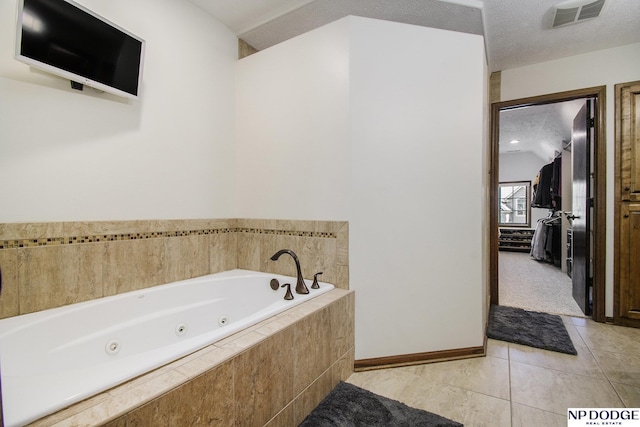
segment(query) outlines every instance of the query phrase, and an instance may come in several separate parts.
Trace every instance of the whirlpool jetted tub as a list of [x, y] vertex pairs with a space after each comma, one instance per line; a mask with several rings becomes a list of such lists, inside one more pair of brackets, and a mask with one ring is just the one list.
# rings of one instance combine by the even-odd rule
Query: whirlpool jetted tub
[[21, 426], [188, 354], [332, 289], [333, 285], [320, 282], [320, 289], [312, 289], [307, 281], [310, 293], [306, 295], [294, 294], [294, 300], [284, 300], [285, 289], [272, 290], [269, 283], [274, 277], [282, 284], [289, 283], [295, 288], [296, 278], [244, 270], [232, 270], [35, 313], [0, 320], [0, 368], [4, 422], [5, 427]]

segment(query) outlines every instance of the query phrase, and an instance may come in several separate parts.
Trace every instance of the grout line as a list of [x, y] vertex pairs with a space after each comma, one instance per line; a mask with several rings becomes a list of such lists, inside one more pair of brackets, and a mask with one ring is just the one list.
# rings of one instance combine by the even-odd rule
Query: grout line
[[[600, 363], [598, 359], [593, 352], [594, 349], [588, 346], [582, 335], [576, 326], [576, 328], [578, 333], [585, 344], [585, 346], [588, 350], [595, 362], [602, 372], [610, 386], [624, 407], [627, 407], [622, 397], [615, 386], [614, 386], [612, 381], [607, 372]], [[617, 354], [624, 354], [622, 353], [616, 353]], [[610, 353], [614, 353], [616, 352], [612, 352]], [[603, 350], [606, 351], [608, 350]]]

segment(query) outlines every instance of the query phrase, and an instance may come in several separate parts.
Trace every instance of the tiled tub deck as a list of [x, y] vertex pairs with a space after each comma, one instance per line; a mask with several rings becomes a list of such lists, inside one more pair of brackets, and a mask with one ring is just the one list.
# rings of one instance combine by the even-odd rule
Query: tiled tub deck
[[335, 289], [329, 293], [322, 295], [160, 368], [121, 385], [34, 422], [29, 426], [96, 426], [123, 427], [149, 425], [230, 426], [283, 426], [298, 425], [304, 418], [340, 380], [345, 380], [353, 373], [354, 350], [354, 291]]

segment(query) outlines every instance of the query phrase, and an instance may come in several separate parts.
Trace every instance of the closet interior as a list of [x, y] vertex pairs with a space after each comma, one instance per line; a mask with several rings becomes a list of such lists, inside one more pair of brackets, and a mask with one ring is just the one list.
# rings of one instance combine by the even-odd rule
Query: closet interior
[[[580, 127], [588, 126], [587, 111], [593, 111], [587, 98], [539, 104], [518, 105], [501, 109], [499, 121], [498, 238], [498, 299], [500, 304], [541, 311], [578, 316], [582, 316], [590, 310], [590, 304], [580, 305], [581, 298], [575, 291], [586, 287], [589, 277], [583, 277], [589, 266], [589, 255], [584, 253], [585, 243], [584, 238], [590, 239], [590, 212], [584, 213], [583, 192], [593, 185], [593, 173], [587, 173], [587, 185], [583, 184], [584, 162], [589, 153], [584, 151], [584, 134], [589, 133]], [[584, 230], [585, 220], [588, 224], [586, 234]]]
[[[571, 210], [571, 159], [570, 144], [566, 144], [562, 152], [557, 152], [554, 160], [540, 168], [536, 175], [532, 177], [530, 198], [531, 218], [528, 227], [501, 226], [499, 230], [499, 250], [508, 251], [528, 252], [534, 260], [549, 263], [571, 276], [571, 236], [572, 232], [570, 221], [563, 217], [563, 202], [566, 212]], [[500, 195], [502, 211], [509, 202], [504, 201], [518, 195], [510, 194]], [[563, 168], [565, 177], [567, 182], [563, 182]], [[504, 226], [508, 224], [501, 221]]]

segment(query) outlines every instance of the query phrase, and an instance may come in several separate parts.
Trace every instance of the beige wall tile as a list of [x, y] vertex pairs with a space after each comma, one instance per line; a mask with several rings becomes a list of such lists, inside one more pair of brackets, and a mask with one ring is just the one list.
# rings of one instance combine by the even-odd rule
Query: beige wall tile
[[[323, 272], [322, 276], [320, 276], [320, 280], [332, 283], [336, 283], [337, 276], [336, 267], [336, 239], [332, 238], [322, 238], [300, 237], [301, 253], [301, 261], [308, 272], [309, 279], [312, 279], [314, 274], [318, 272]], [[307, 273], [304, 273], [307, 278]]]
[[301, 392], [294, 402], [294, 423], [290, 425], [299, 425], [306, 417], [324, 398], [332, 390], [335, 385], [332, 378], [331, 371], [328, 371], [321, 375], [309, 386]]
[[[223, 362], [229, 361], [235, 356], [234, 352], [228, 349], [213, 346], [209, 346], [201, 350], [202, 353], [198, 355], [198, 352], [172, 363], [171, 365], [175, 366], [175, 369], [186, 377], [191, 379], [200, 375], [208, 371], [213, 366], [219, 365]], [[181, 360], [185, 360], [184, 364]]]
[[164, 268], [166, 271], [166, 275], [164, 279], [166, 283], [204, 275], [209, 273], [209, 265], [210, 235], [192, 235], [179, 237], [165, 238], [165, 245]]
[[310, 384], [331, 366], [331, 363], [338, 358], [332, 359], [331, 333], [334, 331], [330, 328], [329, 311], [325, 309], [315, 312], [299, 321], [294, 327], [293, 365], [294, 393], [296, 395], [300, 393]]
[[332, 367], [332, 383], [335, 387], [340, 381], [346, 381], [354, 372], [355, 348], [351, 347]]
[[331, 344], [331, 360], [336, 360], [342, 357], [348, 351], [354, 347], [355, 343], [354, 328], [355, 330], [355, 292], [350, 292], [346, 297], [340, 299], [328, 307], [329, 319], [333, 338]]
[[[162, 395], [158, 390], [165, 390], [178, 387], [184, 383], [184, 377], [179, 373], [172, 371], [168, 371], [162, 375], [156, 376], [153, 380], [141, 383], [137, 387], [130, 389], [129, 393], [113, 394], [108, 391], [96, 397], [107, 397], [103, 399], [90, 399], [43, 418], [28, 426], [33, 427], [42, 427], [54, 425], [58, 427], [93, 426], [101, 425], [108, 420], [112, 420], [117, 423], [113, 425], [122, 425], [117, 422], [118, 418], [126, 414], [129, 409], [138, 407]], [[67, 413], [67, 417], [61, 418], [60, 415]], [[79, 405], [83, 410], [77, 411]]]
[[215, 273], [238, 268], [238, 232], [233, 232], [231, 233], [218, 233], [209, 235], [209, 273]]
[[280, 220], [276, 219], [263, 219], [265, 218], [259, 219], [254, 218], [252, 219], [245, 219], [244, 225], [249, 228], [254, 228], [270, 230], [278, 230], [278, 224]]
[[284, 219], [280, 219], [276, 221], [275, 226], [277, 230], [290, 231], [313, 231], [315, 224], [313, 221], [291, 220]]
[[265, 424], [293, 399], [293, 361], [292, 357], [293, 335], [293, 330], [289, 328], [272, 336], [270, 340], [264, 341], [241, 354], [236, 358], [234, 385], [236, 400], [236, 421], [237, 425], [260, 426]]
[[235, 425], [234, 414], [234, 394], [229, 392], [228, 386], [233, 380], [233, 362], [227, 362], [176, 388], [170, 392], [130, 413], [125, 416], [128, 427], [139, 426], [231, 426]]
[[[0, 249], [0, 262], [11, 265], [9, 248], [17, 247], [19, 260], [24, 258], [24, 263], [16, 262], [18, 274], [6, 273], [6, 294], [0, 304], [0, 318], [16, 315], [16, 304], [24, 303], [25, 312], [50, 308], [78, 301], [125, 292], [207, 274], [239, 268], [277, 273], [292, 276], [296, 275], [295, 263], [286, 256], [277, 262], [269, 259], [277, 250], [285, 248], [294, 250], [299, 256], [304, 277], [310, 281], [315, 273], [322, 271], [321, 281], [330, 282], [343, 289], [348, 289], [348, 226], [345, 221], [307, 221], [260, 219], [189, 219], [179, 220], [86, 221], [48, 223], [0, 224], [0, 239], [5, 241], [5, 249]], [[69, 276], [81, 274], [85, 283], [69, 282]], [[14, 295], [20, 287], [24, 287], [21, 298]], [[18, 248], [23, 242], [14, 239], [25, 239], [27, 247]], [[19, 285], [11, 286], [12, 279]], [[209, 230], [221, 230], [218, 234]], [[187, 233], [180, 236], [172, 233]]]
[[[274, 249], [273, 253], [281, 249], [289, 249], [296, 253], [299, 259], [303, 276], [306, 279], [312, 280], [314, 273], [322, 271], [321, 281], [334, 282], [336, 277], [335, 266], [335, 239], [281, 235], [275, 236], [275, 246], [270, 243], [263, 243], [264, 247], [268, 245]], [[294, 261], [288, 255], [284, 255], [277, 261], [270, 261], [267, 255], [265, 265], [266, 271], [291, 276], [296, 276], [296, 270]]]
[[52, 223], [0, 223], [0, 240], [27, 239], [32, 239], [58, 237], [64, 236], [64, 231], [63, 223], [57, 222]]
[[18, 254], [18, 273], [20, 308], [22, 314], [103, 297], [102, 280], [102, 272], [104, 261], [104, 254], [102, 244], [86, 244], [81, 245], [57, 246], [19, 249]]
[[257, 238], [256, 243], [259, 250], [255, 266], [258, 271], [262, 271], [276, 273], [279, 271], [290, 271], [288, 275], [295, 276], [296, 273], [294, 261], [290, 259], [289, 262], [288, 270], [279, 270], [279, 268], [283, 268], [279, 265], [282, 261], [287, 262], [284, 258], [290, 258], [288, 255], [284, 255], [282, 260], [272, 261], [271, 258], [276, 252], [282, 249], [289, 249], [280, 246], [276, 235], [266, 234], [268, 235], [259, 235]]
[[335, 286], [338, 288], [343, 289], [349, 289], [349, 268], [348, 266], [344, 266], [338, 265], [337, 268], [337, 274]]
[[348, 223], [344, 223], [337, 232], [336, 237], [336, 261], [338, 265], [343, 266], [348, 266], [349, 262], [349, 238], [349, 232]]
[[127, 427], [127, 418], [128, 417], [124, 416], [103, 424], [103, 427]]
[[268, 422], [264, 427], [289, 427], [297, 425], [294, 421], [294, 407], [293, 403], [288, 405]]
[[250, 348], [263, 341], [266, 339], [265, 335], [252, 330], [245, 329], [237, 333], [215, 343], [215, 345], [225, 349], [237, 352]]
[[259, 235], [239, 232], [237, 236], [237, 252], [238, 268], [253, 270], [260, 270], [261, 263], [260, 250], [260, 239]]
[[103, 271], [104, 291], [105, 295], [113, 295], [166, 283], [165, 256], [165, 239], [156, 238], [154, 239], [110, 242], [106, 244], [106, 259]]
[[19, 315], [19, 295], [18, 272], [18, 249], [7, 249], [5, 250], [0, 250], [0, 271], [2, 288], [0, 292], [0, 318], [4, 318]]
[[89, 221], [67, 222], [62, 223], [64, 232], [63, 236], [85, 236], [134, 233], [141, 233], [150, 231], [153, 221], [141, 221]]
[[337, 234], [344, 226], [348, 222], [344, 221], [316, 221], [316, 229], [315, 231], [319, 232]]

